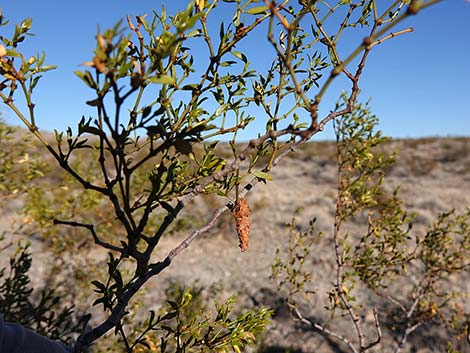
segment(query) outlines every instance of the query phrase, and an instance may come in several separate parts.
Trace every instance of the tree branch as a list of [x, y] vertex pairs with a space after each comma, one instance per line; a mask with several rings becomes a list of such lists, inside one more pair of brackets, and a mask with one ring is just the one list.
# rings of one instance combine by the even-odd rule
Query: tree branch
[[325, 334], [338, 340], [347, 346], [351, 352], [355, 353], [359, 353], [352, 342], [343, 336], [330, 330], [324, 326], [321, 325], [304, 317], [295, 305], [288, 303], [288, 306], [292, 309], [299, 320], [304, 323]]
[[73, 221], [66, 221], [55, 219], [54, 218], [53, 223], [53, 224], [57, 225], [62, 224], [60, 225], [65, 225], [73, 227], [78, 227], [85, 228], [91, 233], [95, 243], [100, 246], [106, 249], [122, 253], [126, 250], [125, 249], [108, 243], [101, 240], [96, 233], [94, 229], [94, 225], [90, 224], [85, 224]]

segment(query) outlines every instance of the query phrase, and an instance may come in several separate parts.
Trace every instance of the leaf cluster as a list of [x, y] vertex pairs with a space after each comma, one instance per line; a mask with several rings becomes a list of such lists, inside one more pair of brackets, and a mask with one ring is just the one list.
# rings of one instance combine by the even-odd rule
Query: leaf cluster
[[224, 352], [231, 351], [240, 352], [245, 345], [254, 345], [257, 337], [264, 329], [272, 312], [265, 308], [249, 310], [239, 313], [235, 313], [236, 295], [231, 296], [220, 303], [216, 302], [212, 312], [207, 303], [207, 294], [218, 297], [219, 288], [212, 287], [208, 291], [196, 286], [189, 288], [175, 287], [167, 293], [167, 306], [158, 315], [152, 310], [135, 343], [136, 352], [144, 352], [145, 348], [151, 352]]

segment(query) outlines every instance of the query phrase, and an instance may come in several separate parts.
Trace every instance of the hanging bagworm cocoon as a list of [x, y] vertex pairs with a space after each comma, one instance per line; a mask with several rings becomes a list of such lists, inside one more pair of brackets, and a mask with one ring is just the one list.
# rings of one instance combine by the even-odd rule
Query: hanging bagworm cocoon
[[239, 241], [239, 246], [242, 252], [246, 252], [248, 248], [249, 235], [250, 229], [250, 211], [248, 201], [244, 198], [238, 198], [235, 204], [234, 213], [236, 224], [236, 230], [238, 235]]

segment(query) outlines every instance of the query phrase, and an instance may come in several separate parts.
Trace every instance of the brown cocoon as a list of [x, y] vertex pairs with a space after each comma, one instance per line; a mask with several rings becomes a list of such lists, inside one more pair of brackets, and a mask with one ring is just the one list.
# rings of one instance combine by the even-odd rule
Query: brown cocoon
[[236, 228], [239, 240], [239, 246], [242, 252], [246, 252], [248, 248], [249, 235], [250, 229], [250, 211], [248, 201], [244, 198], [239, 198], [235, 204], [234, 212], [236, 224]]

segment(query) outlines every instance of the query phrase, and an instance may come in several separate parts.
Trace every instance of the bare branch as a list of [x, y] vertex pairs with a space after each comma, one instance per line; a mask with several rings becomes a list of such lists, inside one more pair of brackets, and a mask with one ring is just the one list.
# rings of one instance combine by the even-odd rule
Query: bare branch
[[373, 46], [380, 44], [389, 39], [391, 39], [397, 36], [408, 33], [413, 32], [414, 28], [410, 27], [409, 28], [399, 31], [391, 33], [388, 35], [382, 38], [375, 41], [366, 47], [369, 51]]
[[377, 311], [374, 307], [373, 309], [374, 321], [376, 330], [377, 332], [377, 339], [364, 347], [361, 350], [364, 352], [372, 348], [378, 344], [379, 344], [382, 338], [382, 333], [378, 316]]
[[58, 224], [74, 227], [78, 227], [85, 228], [91, 233], [94, 240], [97, 245], [101, 246], [106, 249], [122, 253], [126, 250], [125, 249], [108, 243], [101, 240], [96, 233], [94, 229], [94, 225], [90, 224], [85, 224], [73, 221], [66, 221], [54, 219], [53, 222], [56, 225], [60, 225]]
[[420, 321], [411, 326], [407, 327], [403, 334], [395, 351], [393, 352], [396, 353], [400, 353], [402, 349], [403, 349], [407, 341], [409, 335], [413, 332], [423, 324], [424, 323]]
[[327, 335], [336, 339], [340, 341], [348, 347], [351, 352], [355, 353], [359, 353], [359, 352], [351, 341], [341, 335], [334, 332], [323, 326], [304, 317], [295, 305], [288, 303], [289, 307], [293, 310], [298, 319], [302, 322]]

